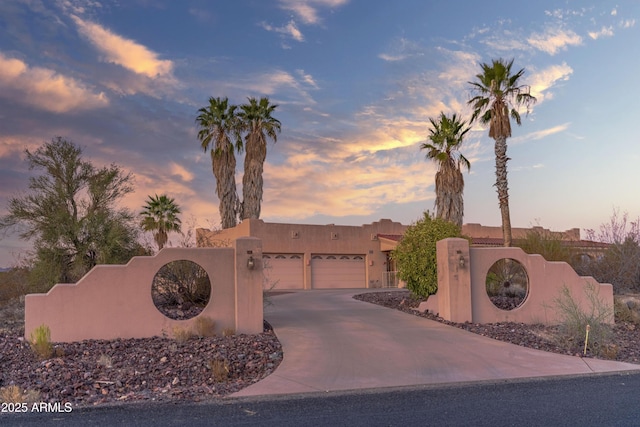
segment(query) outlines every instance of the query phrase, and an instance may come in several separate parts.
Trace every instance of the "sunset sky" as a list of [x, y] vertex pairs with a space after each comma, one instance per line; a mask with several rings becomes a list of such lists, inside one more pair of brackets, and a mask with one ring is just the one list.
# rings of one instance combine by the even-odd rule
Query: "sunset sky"
[[[30, 173], [24, 160], [24, 149], [33, 149], [59, 135], [83, 147], [86, 158], [99, 166], [115, 163], [135, 175], [136, 192], [124, 199], [123, 206], [139, 211], [147, 195], [167, 193], [183, 208], [183, 222], [209, 228], [220, 225], [209, 154], [201, 151], [194, 117], [210, 96], [227, 98], [239, 105], [249, 97], [267, 96], [278, 106], [274, 114], [283, 124], [277, 143], [268, 146], [262, 219], [271, 222], [362, 224], [386, 218], [408, 224], [433, 207], [435, 165], [427, 162], [419, 147], [428, 134], [428, 120], [443, 111], [468, 117], [469, 82], [480, 70], [479, 63], [502, 57], [515, 60], [514, 69], [526, 68], [523, 82], [539, 100], [508, 141], [510, 202], [513, 226], [540, 225], [557, 230], [594, 228], [607, 220], [614, 208], [640, 216], [640, 198], [635, 187], [640, 180], [639, 105], [640, 1], [537, 1], [312, 0], [2, 0], [0, 10], [0, 214], [6, 214], [7, 199], [26, 190]], [[465, 223], [501, 224], [495, 187], [493, 142], [482, 127], [474, 126], [461, 150], [471, 162], [471, 173], [465, 173]], [[0, 240], [0, 266], [12, 266], [28, 244], [9, 233]], [[237, 188], [241, 195], [242, 156], [238, 157]]]

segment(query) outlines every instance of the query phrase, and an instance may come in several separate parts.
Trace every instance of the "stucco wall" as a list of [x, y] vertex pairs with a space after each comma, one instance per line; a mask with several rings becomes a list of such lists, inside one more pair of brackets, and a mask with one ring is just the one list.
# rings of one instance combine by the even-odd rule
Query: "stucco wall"
[[196, 236], [199, 247], [219, 245], [241, 236], [248, 236], [257, 237], [263, 241], [263, 253], [277, 253], [302, 254], [305, 268], [303, 289], [311, 289], [311, 258], [313, 254], [356, 254], [365, 256], [366, 274], [366, 287], [374, 288], [381, 286], [383, 272], [386, 272], [386, 254], [381, 251], [380, 243], [377, 239], [377, 234], [403, 234], [407, 226], [385, 219], [373, 223], [360, 226], [287, 224], [283, 223], [266, 223], [261, 220], [249, 219], [231, 229], [212, 231], [205, 229], [196, 229]]
[[[607, 321], [613, 324], [613, 287], [609, 284], [600, 284], [591, 277], [581, 277], [565, 262], [549, 262], [539, 255], [528, 255], [519, 248], [483, 248], [469, 247], [466, 239], [445, 239], [437, 243], [438, 259], [438, 292], [420, 307], [437, 312], [445, 319], [460, 322], [468, 321], [478, 323], [512, 322], [554, 324], [558, 323], [560, 316], [555, 303], [565, 285], [572, 296], [584, 311], [590, 311], [591, 307], [588, 296], [589, 286], [593, 287], [602, 304], [610, 308], [610, 315]], [[523, 303], [513, 310], [503, 310], [498, 308], [491, 302], [486, 290], [486, 276], [491, 266], [497, 261], [504, 258], [516, 260], [524, 266], [529, 279], [529, 291]], [[462, 256], [464, 262], [459, 261]]]
[[[29, 337], [34, 329], [43, 324], [50, 328], [52, 342], [67, 342], [91, 339], [139, 338], [166, 335], [171, 335], [175, 327], [190, 329], [196, 318], [205, 316], [215, 320], [217, 332], [230, 328], [239, 333], [255, 334], [262, 332], [263, 325], [261, 241], [254, 238], [242, 238], [233, 242], [230, 248], [165, 248], [153, 257], [135, 257], [126, 265], [98, 265], [75, 284], [57, 284], [46, 294], [30, 294], [25, 297], [25, 337]], [[211, 282], [211, 297], [209, 303], [198, 316], [188, 320], [173, 320], [163, 315], [155, 306], [152, 299], [151, 289], [154, 276], [163, 265], [175, 260], [187, 260], [195, 262], [205, 270]], [[247, 259], [252, 255], [257, 262], [253, 270], [247, 269]]]

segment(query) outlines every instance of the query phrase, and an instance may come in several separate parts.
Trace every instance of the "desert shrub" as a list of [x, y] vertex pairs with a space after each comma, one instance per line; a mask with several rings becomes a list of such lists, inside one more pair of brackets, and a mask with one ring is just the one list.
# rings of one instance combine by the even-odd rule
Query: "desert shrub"
[[176, 326], [172, 328], [172, 335], [175, 340], [179, 343], [184, 343], [190, 339], [194, 337], [194, 333], [192, 330], [183, 328], [183, 327]]
[[15, 385], [11, 385], [9, 386], [0, 388], [0, 403], [12, 403], [16, 404], [25, 403], [33, 403], [38, 402], [41, 400], [39, 391], [33, 390], [22, 390], [19, 386]]
[[216, 359], [209, 361], [209, 368], [212, 372], [213, 379], [217, 382], [224, 382], [229, 376], [229, 371], [230, 373], [228, 362], [225, 360]]
[[561, 261], [571, 263], [574, 251], [561, 237], [558, 233], [552, 233], [545, 230], [540, 227], [535, 227], [528, 231], [523, 239], [517, 239], [513, 245], [519, 247], [529, 254], [539, 254], [548, 261]]
[[589, 283], [584, 290], [588, 303], [586, 308], [581, 307], [566, 286], [562, 288], [559, 295], [554, 301], [557, 312], [560, 318], [560, 342], [565, 346], [567, 350], [576, 351], [583, 349], [587, 327], [589, 325], [589, 339], [586, 347], [593, 355], [603, 355], [609, 351], [611, 346], [612, 330], [611, 325], [606, 323], [612, 314], [613, 307], [608, 306], [599, 296], [598, 289], [594, 283]]
[[209, 302], [211, 291], [211, 283], [205, 270], [194, 262], [186, 260], [180, 260], [167, 263], [156, 273], [152, 285], [152, 299], [157, 308], [166, 316], [173, 319], [184, 319], [193, 317], [200, 313]]
[[97, 361], [97, 365], [100, 366], [107, 368], [112, 368], [113, 366], [113, 362], [111, 357], [105, 354], [101, 354], [98, 359]]
[[443, 219], [434, 218], [429, 212], [425, 212], [423, 218], [408, 228], [405, 232], [401, 241], [392, 253], [392, 257], [396, 262], [399, 278], [407, 283], [407, 288], [418, 297], [425, 298], [437, 292], [437, 267], [436, 244], [439, 240], [452, 237], [461, 237], [460, 227]]
[[42, 359], [48, 359], [53, 353], [53, 347], [50, 338], [50, 331], [49, 327], [43, 324], [33, 330], [30, 336], [30, 344], [31, 348], [38, 357]]
[[504, 258], [497, 261], [490, 267], [485, 280], [486, 292], [493, 304], [497, 307], [504, 310], [511, 310], [521, 305], [524, 301], [528, 293], [529, 287], [529, 281], [526, 271], [521, 263], [512, 259]]
[[215, 331], [216, 327], [216, 321], [206, 316], [201, 316], [195, 319], [193, 328], [196, 335], [200, 337], [212, 337], [216, 335]]
[[0, 272], [0, 306], [14, 299], [29, 293], [29, 285], [28, 278], [29, 272], [27, 268], [23, 267], [16, 267], [4, 272]]
[[601, 225], [598, 231], [592, 230], [587, 230], [587, 239], [610, 244], [601, 256], [593, 258], [585, 258], [580, 265], [575, 267], [579, 274], [592, 276], [601, 283], [612, 283], [615, 293], [636, 292], [640, 291], [640, 218], [635, 221], [629, 221], [627, 213], [621, 214], [615, 209], [609, 222]]

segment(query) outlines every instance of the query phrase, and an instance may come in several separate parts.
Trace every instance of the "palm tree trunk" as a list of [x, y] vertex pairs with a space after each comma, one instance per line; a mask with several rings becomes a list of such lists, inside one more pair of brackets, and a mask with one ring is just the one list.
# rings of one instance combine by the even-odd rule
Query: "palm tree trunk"
[[235, 179], [236, 160], [231, 143], [227, 146], [219, 150], [212, 150], [211, 152], [214, 178], [216, 178], [216, 190], [219, 200], [219, 210], [221, 218], [221, 226], [223, 229], [232, 228], [237, 225], [237, 214], [238, 198], [236, 190]]
[[436, 174], [436, 203], [436, 217], [449, 221], [461, 227], [462, 225], [464, 209], [463, 202], [464, 179], [462, 174], [458, 167], [452, 162], [446, 162], [441, 165], [440, 169]]
[[244, 167], [243, 184], [243, 197], [241, 213], [242, 219], [252, 218], [253, 219], [259, 219], [261, 210], [261, 204], [263, 193], [263, 169], [266, 158], [266, 143], [263, 139], [256, 135], [251, 135], [247, 143]]
[[496, 186], [498, 194], [500, 211], [501, 211], [504, 246], [506, 247], [510, 247], [512, 243], [511, 223], [510, 219], [508, 190], [507, 169], [507, 162], [509, 159], [506, 153], [507, 149], [506, 138], [505, 136], [500, 136], [495, 139], [496, 173]]

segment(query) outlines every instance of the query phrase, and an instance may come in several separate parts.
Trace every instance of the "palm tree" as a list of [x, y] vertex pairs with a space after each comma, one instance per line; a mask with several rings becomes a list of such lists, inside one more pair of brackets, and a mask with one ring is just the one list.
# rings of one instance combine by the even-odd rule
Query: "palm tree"
[[260, 215], [263, 190], [263, 168], [267, 152], [267, 137], [277, 143], [277, 135], [281, 130], [281, 122], [271, 116], [277, 105], [270, 104], [268, 97], [262, 97], [258, 102], [254, 97], [248, 98], [249, 103], [241, 106], [241, 111], [238, 115], [241, 122], [241, 129], [246, 132], [245, 141], [245, 148], [246, 152], [244, 164], [243, 189], [243, 200], [241, 208], [241, 219], [253, 218], [258, 219]]
[[420, 149], [427, 150], [426, 158], [438, 162], [438, 169], [435, 178], [436, 202], [436, 217], [445, 219], [461, 227], [464, 211], [463, 199], [464, 181], [460, 167], [470, 168], [470, 162], [458, 151], [466, 133], [471, 129], [455, 113], [450, 117], [441, 112], [438, 122], [430, 117], [431, 126], [429, 137], [430, 142], [421, 143]]
[[508, 158], [506, 153], [507, 149], [506, 139], [511, 136], [511, 128], [510, 117], [515, 120], [517, 124], [521, 126], [521, 119], [518, 108], [522, 106], [528, 107], [537, 101], [530, 93], [530, 87], [518, 83], [524, 72], [524, 68], [512, 75], [511, 70], [513, 59], [507, 62], [502, 59], [492, 60], [492, 65], [481, 63], [482, 73], [476, 75], [476, 81], [470, 82], [473, 91], [476, 95], [468, 102], [474, 110], [471, 120], [473, 123], [477, 118], [483, 124], [489, 124], [489, 137], [495, 139], [496, 173], [496, 183], [502, 219], [504, 246], [511, 246], [511, 227], [508, 194], [507, 165]]
[[142, 228], [146, 231], [152, 231], [157, 246], [161, 251], [168, 240], [168, 233], [173, 231], [180, 232], [181, 228], [181, 221], [178, 217], [181, 211], [173, 198], [169, 198], [164, 194], [159, 197], [156, 193], [155, 197], [149, 196], [145, 206], [140, 214], [143, 218], [141, 222]]
[[[242, 141], [240, 137], [236, 112], [237, 107], [228, 103], [228, 98], [216, 98], [210, 97], [208, 106], [199, 109], [196, 121], [200, 128], [198, 137], [205, 152], [210, 148], [213, 174], [216, 181], [216, 194], [219, 199], [219, 210], [221, 218], [221, 227], [225, 229], [235, 227], [237, 223], [237, 215], [240, 204], [238, 198], [235, 179], [236, 160], [234, 152], [234, 144], [237, 149], [241, 148]], [[235, 144], [231, 142], [235, 139]]]

